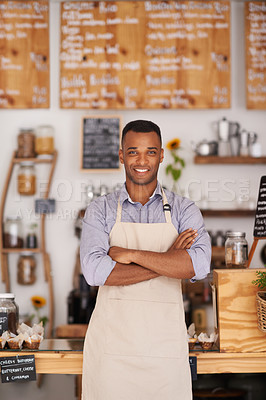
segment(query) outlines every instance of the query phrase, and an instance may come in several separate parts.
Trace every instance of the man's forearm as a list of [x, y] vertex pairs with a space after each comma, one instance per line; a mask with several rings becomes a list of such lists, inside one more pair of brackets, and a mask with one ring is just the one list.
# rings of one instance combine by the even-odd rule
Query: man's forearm
[[139, 265], [133, 263], [129, 264], [124, 264], [117, 262], [114, 268], [106, 280], [105, 285], [110, 286], [117, 286], [128, 285], [152, 279], [159, 276], [159, 274], [149, 269], [147, 269]]
[[175, 250], [162, 253], [148, 251], [136, 250], [130, 250], [130, 255], [131, 261], [138, 264], [159, 274], [165, 276], [172, 278], [183, 279], [188, 279], [192, 278], [195, 274], [191, 258], [190, 257], [186, 250]]

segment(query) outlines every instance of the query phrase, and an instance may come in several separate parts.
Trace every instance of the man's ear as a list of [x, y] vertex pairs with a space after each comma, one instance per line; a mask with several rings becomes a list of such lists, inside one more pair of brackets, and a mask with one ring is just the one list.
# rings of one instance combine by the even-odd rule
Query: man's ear
[[121, 148], [119, 151], [119, 159], [121, 164], [124, 164], [123, 151]]
[[164, 150], [162, 147], [160, 157], [160, 162], [161, 164], [164, 158]]

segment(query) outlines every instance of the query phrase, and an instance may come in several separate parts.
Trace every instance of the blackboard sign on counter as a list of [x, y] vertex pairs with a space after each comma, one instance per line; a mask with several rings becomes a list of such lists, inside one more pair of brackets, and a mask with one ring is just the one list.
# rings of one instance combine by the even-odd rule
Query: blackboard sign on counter
[[255, 218], [254, 231], [254, 235], [253, 233], [254, 238], [266, 238], [266, 176], [262, 176], [261, 178], [258, 197], [256, 212]]
[[0, 1], [0, 46], [1, 50], [0, 65], [0, 108], [5, 109], [45, 108], [49, 107], [50, 88], [49, 75], [49, 1], [45, 0], [35, 1], [6, 1]]
[[67, 109], [185, 109], [230, 108], [230, 80], [231, 59], [230, 54], [230, 1], [83, 1], [61, 2], [60, 93], [60, 107]]
[[104, 172], [118, 170], [120, 169], [119, 154], [121, 130], [121, 117], [117, 116], [90, 116], [82, 118], [82, 132], [81, 136], [82, 142], [81, 149], [81, 171], [98, 171], [103, 170]]
[[246, 47], [246, 104], [248, 109], [266, 109], [266, 1], [256, 2], [251, 1], [245, 3], [245, 25]]

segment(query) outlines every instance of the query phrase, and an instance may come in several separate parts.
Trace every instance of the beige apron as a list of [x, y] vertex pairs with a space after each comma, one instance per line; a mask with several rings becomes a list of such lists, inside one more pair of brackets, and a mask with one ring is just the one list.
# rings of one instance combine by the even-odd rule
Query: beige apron
[[[191, 377], [188, 356], [188, 347], [181, 286], [180, 280], [163, 277], [158, 277], [153, 279], [135, 284], [124, 286], [103, 286], [99, 288], [96, 306], [92, 315], [84, 343], [82, 393], [82, 400], [192, 400]], [[170, 247], [177, 237], [177, 232], [171, 221], [171, 215], [169, 211], [165, 211], [166, 223], [133, 223], [121, 222], [122, 207], [119, 200], [116, 221], [110, 233], [110, 246], [117, 246], [134, 249], [164, 252]], [[168, 203], [163, 191], [163, 203]]]

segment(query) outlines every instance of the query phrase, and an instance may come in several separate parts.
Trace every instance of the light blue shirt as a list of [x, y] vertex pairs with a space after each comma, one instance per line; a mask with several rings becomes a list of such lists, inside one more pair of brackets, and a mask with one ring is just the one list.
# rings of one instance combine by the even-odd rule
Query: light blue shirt
[[[112, 260], [108, 253], [110, 247], [109, 242], [109, 235], [116, 220], [117, 209], [117, 205], [119, 198], [122, 205], [122, 214], [121, 221], [135, 223], [166, 223], [165, 214], [163, 210], [163, 205], [161, 187], [157, 182], [157, 187], [147, 203], [143, 206], [140, 202], [132, 202], [124, 184], [121, 190], [99, 197], [88, 206], [83, 221], [80, 250], [81, 264], [83, 274], [87, 282], [92, 286], [102, 286], [115, 266], [116, 262]], [[166, 197], [171, 207], [171, 214], [172, 222], [179, 234], [188, 228], [197, 229], [198, 236], [190, 248], [186, 250], [190, 256], [194, 267], [195, 275], [191, 280], [193, 281], [202, 279], [206, 277], [210, 270], [211, 252], [211, 245], [210, 238], [205, 228], [201, 213], [197, 206], [190, 200], [167, 190], [165, 190]]]

